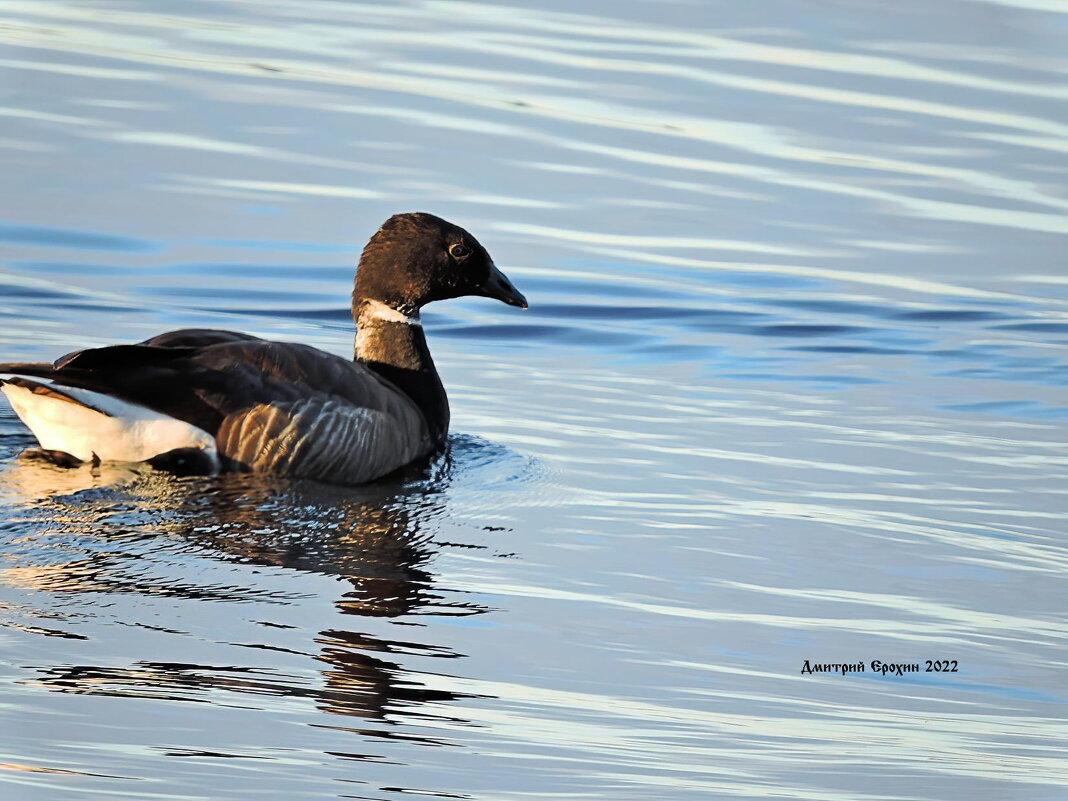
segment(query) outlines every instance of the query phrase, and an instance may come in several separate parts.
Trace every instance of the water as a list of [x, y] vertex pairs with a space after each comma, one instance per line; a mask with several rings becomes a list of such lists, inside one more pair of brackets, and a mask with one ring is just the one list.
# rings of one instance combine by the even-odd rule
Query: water
[[[347, 490], [254, 477], [180, 480], [126, 468], [62, 471], [16, 457], [33, 442], [5, 405], [0, 414], [1, 779], [4, 799], [638, 799], [1065, 799], [1068, 410], [1066, 6], [1053, 0], [812, 3], [558, 3], [35, 2], [3, 4], [1, 357], [48, 360], [79, 346], [131, 341], [184, 325], [231, 328], [351, 353], [347, 298], [359, 248], [392, 212], [427, 209], [470, 228], [532, 302], [527, 313], [475, 298], [430, 307], [424, 321], [454, 409], [450, 450], [430, 465], [378, 485]], [[869, 664], [863, 675], [801, 674], [805, 662]], [[873, 675], [871, 660], [920, 665], [920, 673]], [[957, 673], [922, 672], [927, 660], [956, 660]]]

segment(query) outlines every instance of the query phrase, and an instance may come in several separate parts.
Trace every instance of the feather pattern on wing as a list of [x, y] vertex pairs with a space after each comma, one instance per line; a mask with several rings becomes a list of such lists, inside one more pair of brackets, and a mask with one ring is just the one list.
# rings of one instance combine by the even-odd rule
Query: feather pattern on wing
[[327, 481], [343, 476], [346, 482], [359, 483], [378, 477], [422, 455], [426, 447], [425, 429], [416, 408], [399, 406], [389, 412], [351, 405], [332, 398], [305, 398], [295, 401], [269, 405], [261, 404], [226, 418], [217, 433], [218, 447], [228, 457], [254, 471], [281, 472]]

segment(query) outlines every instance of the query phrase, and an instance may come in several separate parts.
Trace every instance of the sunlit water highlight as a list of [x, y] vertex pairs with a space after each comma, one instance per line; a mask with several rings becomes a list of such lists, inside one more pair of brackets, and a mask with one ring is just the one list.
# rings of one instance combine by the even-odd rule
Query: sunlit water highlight
[[[486, 799], [1056, 799], [1064, 796], [1068, 471], [1067, 82], [1068, 13], [1053, 0], [975, 0], [857, 5], [664, 3], [500, 6], [457, 2], [374, 4], [322, 2], [58, 3], [4, 3], [0, 145], [7, 189], [0, 232], [0, 358], [33, 360], [191, 325], [229, 328], [351, 352], [351, 269], [367, 236], [393, 211], [427, 209], [471, 228], [532, 302], [525, 314], [477, 299], [434, 305], [423, 316], [454, 409], [451, 448], [430, 464], [371, 487], [341, 489], [252, 477], [180, 480], [120, 466], [65, 471], [17, 458], [33, 441], [5, 406], [0, 412], [1, 785], [4, 799]], [[801, 675], [802, 664], [958, 660], [959, 673]]]

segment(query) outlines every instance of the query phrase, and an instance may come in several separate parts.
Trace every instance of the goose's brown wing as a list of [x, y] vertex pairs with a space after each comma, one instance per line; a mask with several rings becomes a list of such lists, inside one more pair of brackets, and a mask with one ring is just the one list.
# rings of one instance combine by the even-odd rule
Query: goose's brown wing
[[219, 451], [248, 470], [281, 473], [335, 483], [362, 483], [380, 477], [426, 454], [430, 448], [419, 414], [411, 404], [399, 404], [385, 410], [356, 406], [333, 397], [317, 395], [293, 401], [259, 404], [225, 418], [216, 436]]

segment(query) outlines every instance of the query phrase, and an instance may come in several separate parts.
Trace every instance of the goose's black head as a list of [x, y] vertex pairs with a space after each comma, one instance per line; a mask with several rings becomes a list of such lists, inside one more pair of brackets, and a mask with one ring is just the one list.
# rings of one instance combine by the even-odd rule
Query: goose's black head
[[362, 252], [353, 295], [354, 311], [364, 301], [378, 301], [406, 314], [412, 314], [424, 305], [433, 301], [469, 295], [491, 297], [520, 308], [527, 308], [526, 299], [497, 267], [483, 246], [467, 231], [431, 214], [418, 212], [393, 215], [372, 237]]

